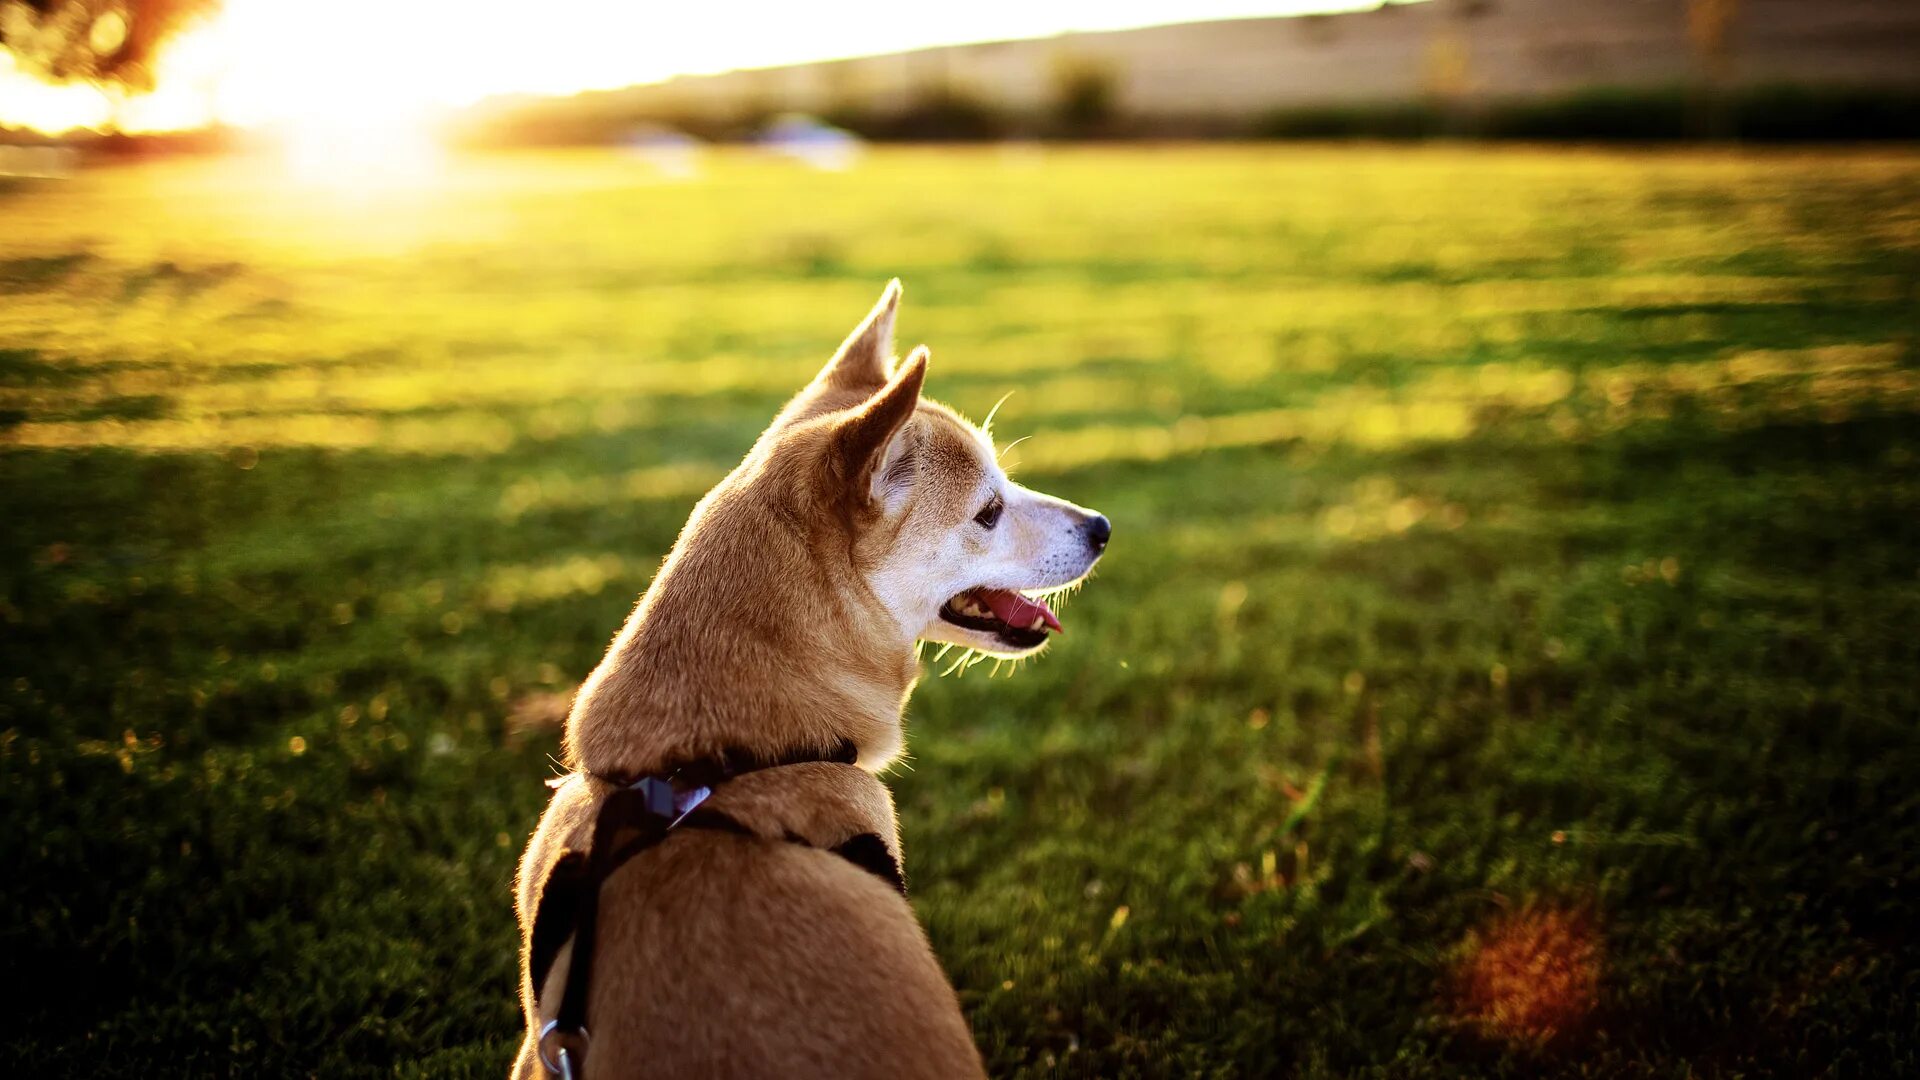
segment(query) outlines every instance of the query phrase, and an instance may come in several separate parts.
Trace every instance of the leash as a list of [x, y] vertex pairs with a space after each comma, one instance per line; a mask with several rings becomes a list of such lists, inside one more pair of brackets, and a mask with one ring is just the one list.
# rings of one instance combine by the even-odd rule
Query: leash
[[[567, 936], [574, 938], [571, 959], [556, 1018], [541, 1027], [537, 1042], [538, 1057], [548, 1073], [563, 1080], [576, 1080], [589, 1044], [587, 1009], [596, 934], [599, 894], [606, 880], [626, 862], [666, 840], [675, 829], [694, 828], [716, 829], [752, 835], [751, 831], [721, 812], [697, 809], [719, 785], [746, 773], [804, 763], [854, 764], [859, 749], [848, 739], [829, 754], [802, 752], [770, 760], [738, 751], [687, 763], [664, 774], [650, 774], [634, 779], [586, 774], [614, 787], [596, 814], [588, 853], [565, 851], [550, 870], [535, 917], [529, 966], [536, 994]], [[863, 834], [831, 850], [886, 879], [905, 892], [897, 864], [877, 834]]]

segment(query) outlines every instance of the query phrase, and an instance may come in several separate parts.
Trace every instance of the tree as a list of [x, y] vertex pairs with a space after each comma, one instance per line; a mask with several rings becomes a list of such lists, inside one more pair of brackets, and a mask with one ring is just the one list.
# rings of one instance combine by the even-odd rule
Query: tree
[[1111, 65], [1094, 59], [1070, 54], [1055, 54], [1052, 67], [1052, 107], [1054, 124], [1064, 135], [1094, 135], [1109, 127], [1117, 114], [1118, 80]]
[[1697, 108], [1701, 133], [1710, 137], [1726, 134], [1729, 126], [1723, 95], [1729, 81], [1731, 67], [1728, 43], [1729, 32], [1738, 14], [1738, 0], [1689, 0], [1687, 11], [1689, 36], [1698, 62], [1700, 77], [1697, 87]]
[[17, 68], [52, 82], [88, 81], [134, 89], [150, 89], [153, 82], [153, 60], [162, 44], [192, 19], [215, 8], [219, 0], [0, 0], [0, 47], [12, 54]]

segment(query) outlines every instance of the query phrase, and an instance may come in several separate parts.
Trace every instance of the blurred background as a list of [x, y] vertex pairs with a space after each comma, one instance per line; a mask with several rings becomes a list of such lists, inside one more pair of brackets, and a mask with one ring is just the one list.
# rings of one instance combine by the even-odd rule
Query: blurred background
[[889, 277], [905, 279], [900, 344], [931, 343], [930, 395], [995, 422], [1016, 476], [1111, 516], [1117, 540], [1047, 655], [1013, 670], [930, 654], [909, 712], [910, 760], [892, 771], [914, 901], [996, 1076], [1899, 1075], [1913, 1073], [1920, 906], [1920, 473], [1920, 7], [1903, 0], [1451, 0], [1342, 6], [1303, 0], [806, 7], [150, 0], [0, 0], [0, 958], [33, 992], [0, 1023], [6, 1056], [50, 1075], [502, 1075], [519, 1038], [512, 866], [544, 803], [565, 709], [699, 497], [865, 312]]

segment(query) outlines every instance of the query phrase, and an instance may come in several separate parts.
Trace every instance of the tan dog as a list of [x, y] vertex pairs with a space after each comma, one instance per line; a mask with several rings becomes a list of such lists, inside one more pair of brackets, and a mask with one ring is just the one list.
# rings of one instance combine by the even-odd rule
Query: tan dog
[[818, 760], [748, 773], [716, 787], [702, 810], [723, 813], [738, 829], [676, 829], [610, 874], [601, 888], [587, 995], [586, 1076], [960, 1077], [982, 1075], [982, 1065], [953, 992], [904, 896], [848, 852], [867, 840], [870, 857], [898, 868], [899, 844], [890, 793], [873, 775], [902, 749], [902, 708], [917, 677], [916, 641], [945, 642], [1008, 658], [1035, 654], [1060, 623], [1035, 593], [1067, 587], [1089, 573], [1109, 537], [1105, 517], [1012, 483], [999, 468], [990, 438], [947, 408], [919, 397], [929, 356], [923, 346], [895, 366], [891, 338], [900, 292], [897, 280], [818, 376], [783, 409], [738, 467], [700, 502], [656, 578], [579, 694], [567, 725], [566, 754], [573, 771], [559, 786], [521, 862], [517, 893], [523, 935], [521, 992], [529, 1030], [515, 1069], [520, 1078], [542, 1077], [536, 1033], [556, 1015], [571, 960], [571, 938], [535, 986], [535, 916], [561, 853], [589, 848], [596, 812], [615, 785], [601, 778], [659, 774], [680, 762], [829, 756], [840, 746], [858, 767]]

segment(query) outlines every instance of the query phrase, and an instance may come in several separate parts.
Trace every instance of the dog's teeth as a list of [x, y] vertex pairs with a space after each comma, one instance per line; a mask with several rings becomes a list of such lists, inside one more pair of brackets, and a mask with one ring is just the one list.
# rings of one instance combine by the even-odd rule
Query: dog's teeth
[[1035, 616], [1027, 627], [1030, 630], [1039, 630], [1043, 628], [1044, 624], [1044, 619], [1039, 616]]

